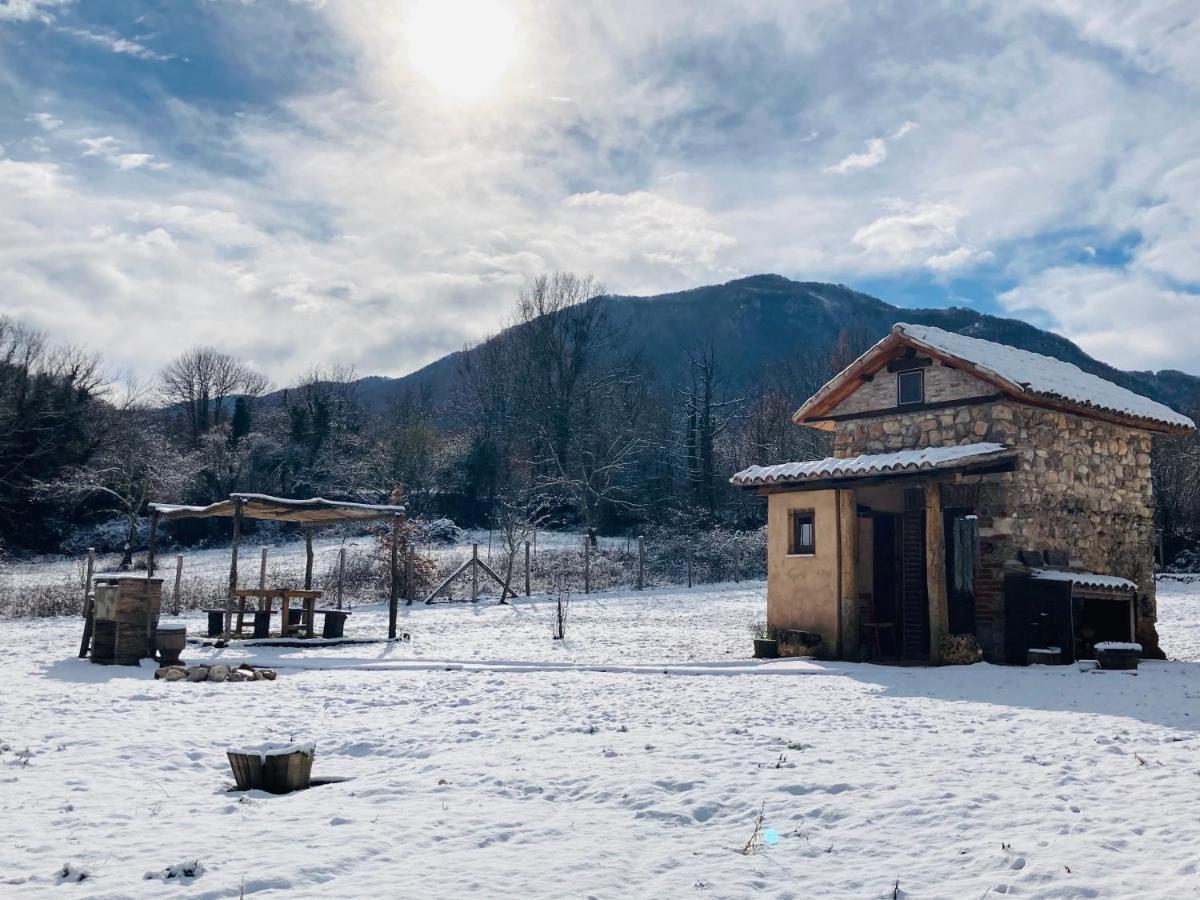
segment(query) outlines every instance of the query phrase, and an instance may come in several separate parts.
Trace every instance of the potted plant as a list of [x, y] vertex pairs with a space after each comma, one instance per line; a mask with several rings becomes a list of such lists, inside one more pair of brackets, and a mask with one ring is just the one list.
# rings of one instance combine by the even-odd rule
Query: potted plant
[[779, 646], [773, 630], [765, 622], [759, 622], [752, 626], [751, 630], [754, 640], [754, 657], [760, 659], [773, 659], [779, 657]]
[[1101, 668], [1105, 670], [1136, 670], [1142, 649], [1140, 643], [1113, 641], [1102, 641], [1094, 645], [1097, 660]]

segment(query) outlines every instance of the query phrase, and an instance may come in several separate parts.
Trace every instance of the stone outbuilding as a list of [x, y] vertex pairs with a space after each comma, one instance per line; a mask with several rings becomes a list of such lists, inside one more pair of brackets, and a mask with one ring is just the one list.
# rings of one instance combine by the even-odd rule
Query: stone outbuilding
[[820, 635], [819, 653], [846, 659], [879, 658], [939, 662], [977, 640], [986, 659], [996, 662], [1067, 661], [1090, 655], [1099, 640], [1138, 641], [1146, 656], [1161, 656], [1155, 624], [1151, 442], [1154, 433], [1178, 434], [1194, 430], [1194, 422], [1167, 407], [1057, 359], [927, 326], [901, 324], [815, 394], [794, 416], [795, 423], [833, 432], [833, 458], [748, 468], [732, 477], [732, 484], [756, 491], [768, 499], [768, 625], [778, 631], [795, 630]]

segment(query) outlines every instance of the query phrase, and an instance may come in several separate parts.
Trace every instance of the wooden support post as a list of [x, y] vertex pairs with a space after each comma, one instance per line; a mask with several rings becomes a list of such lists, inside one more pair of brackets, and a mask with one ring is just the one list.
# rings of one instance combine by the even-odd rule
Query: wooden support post
[[401, 515], [396, 513], [393, 518], [390, 552], [390, 564], [389, 573], [390, 577], [388, 638], [393, 641], [396, 637], [397, 627], [399, 579], [398, 564], [398, 546], [400, 537]]
[[525, 580], [525, 594], [528, 598], [531, 593], [531, 579], [530, 562], [531, 546], [529, 541], [525, 541], [524, 547], [525, 549], [525, 568], [524, 572]]
[[689, 588], [693, 586], [693, 570], [694, 548], [693, 544], [690, 541], [688, 545], [687, 570], [687, 585]]
[[930, 662], [935, 665], [941, 665], [941, 641], [948, 633], [948, 602], [945, 572], [945, 540], [940, 483], [932, 481], [925, 484], [926, 574], [930, 629]]
[[637, 590], [643, 590], [645, 583], [645, 550], [644, 535], [638, 535], [638, 559], [637, 582]]
[[313, 576], [314, 554], [312, 542], [312, 528], [305, 528], [305, 535], [306, 562], [305, 573], [305, 590], [312, 590]]
[[345, 569], [346, 553], [344, 545], [339, 550], [338, 568], [336, 590], [336, 608], [341, 610], [343, 607], [344, 573]]
[[405, 580], [405, 586], [406, 604], [411, 606], [416, 596], [415, 573], [415, 548], [410, 544], [406, 557]]
[[857, 564], [858, 554], [857, 505], [855, 491], [848, 489], [837, 491], [838, 549], [840, 612], [840, 657], [844, 659], [857, 660], [859, 656], [860, 631], [858, 603]]
[[472, 577], [471, 586], [471, 602], [477, 602], [478, 598], [478, 562], [479, 564], [478, 553], [479, 547], [478, 543], [472, 543], [472, 562], [471, 573]]
[[227, 640], [231, 637], [232, 629], [233, 606], [238, 583], [238, 559], [241, 531], [243, 499], [235, 498], [235, 512], [233, 518], [233, 525], [231, 549], [231, 563], [225, 609], [223, 637]]
[[176, 559], [173, 599], [173, 614], [178, 616], [181, 612], [181, 582], [183, 562], [183, 554], [177, 554]]
[[583, 539], [583, 553], [584, 575], [584, 593], [590, 593], [590, 542], [589, 538], [586, 534]]
[[85, 595], [83, 607], [84, 629], [78, 657], [83, 658], [87, 657], [94, 628], [94, 589], [92, 581], [95, 567], [95, 548], [88, 548], [84, 590]]
[[159, 519], [159, 512], [155, 510], [151, 512], [149, 527], [146, 566], [146, 575], [147, 579], [153, 578], [156, 565], [157, 543], [157, 535]]
[[266, 590], [267, 565], [268, 559], [268, 547], [261, 547], [260, 563], [259, 584], [259, 590]]
[[93, 590], [92, 580], [95, 569], [95, 548], [88, 548], [87, 553], [85, 566], [84, 593], [84, 601], [82, 613], [83, 618], [87, 618], [88, 612], [88, 602]]

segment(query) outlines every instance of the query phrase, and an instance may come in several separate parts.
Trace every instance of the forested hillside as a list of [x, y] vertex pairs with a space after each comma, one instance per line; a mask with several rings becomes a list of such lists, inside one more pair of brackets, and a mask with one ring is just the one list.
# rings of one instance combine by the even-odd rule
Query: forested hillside
[[[678, 529], [755, 524], [762, 517], [761, 503], [728, 487], [728, 474], [748, 464], [798, 459], [826, 453], [825, 435], [792, 425], [789, 415], [804, 399], [900, 320], [926, 323], [1054, 355], [1188, 412], [1195, 410], [1200, 380], [1181, 372], [1124, 373], [1092, 359], [1067, 340], [1022, 322], [959, 309], [901, 309], [844, 287], [763, 275], [659, 297], [613, 297], [589, 279], [562, 274], [541, 278], [515, 300], [509, 323], [493, 337], [402, 378], [361, 377], [351, 369], [313, 370], [296, 384], [274, 390], [249, 365], [210, 348], [187, 349], [151, 381], [140, 385], [105, 384], [101, 359], [84, 349], [63, 347], [8, 320], [0, 324], [0, 536], [9, 549], [72, 549], [78, 544], [136, 543], [141, 514], [150, 499], [207, 503], [235, 491], [372, 500], [402, 497], [416, 516], [450, 516], [463, 525], [519, 520], [619, 532], [633, 527]], [[1159, 444], [1160, 518], [1170, 537], [1190, 534], [1200, 515], [1195, 441], [1188, 439]], [[199, 521], [173, 536], [181, 541], [217, 536], [220, 524]]]

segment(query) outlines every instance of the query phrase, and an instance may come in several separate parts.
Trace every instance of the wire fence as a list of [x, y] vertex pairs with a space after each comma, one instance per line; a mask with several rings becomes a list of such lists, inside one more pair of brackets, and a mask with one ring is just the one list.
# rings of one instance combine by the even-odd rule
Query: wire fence
[[[509, 552], [494, 535], [490, 546], [482, 541], [445, 546], [412, 545], [410, 559], [402, 553], [397, 577], [400, 603], [420, 603], [476, 556], [517, 594], [571, 594], [760, 580], [766, 577], [766, 528], [748, 531], [709, 531], [692, 534], [657, 533], [627, 539], [572, 537], [539, 535], [518, 543], [509, 568]], [[386, 546], [367, 540], [353, 545], [323, 549], [314, 560], [312, 588], [324, 592], [323, 603], [333, 606], [339, 597], [346, 608], [388, 601], [391, 575]], [[85, 557], [71, 566], [56, 565], [49, 577], [12, 579], [0, 575], [0, 617], [38, 617], [82, 614], [89, 567]], [[229, 590], [228, 560], [223, 567], [209, 559], [202, 563], [186, 554], [160, 555], [155, 574], [163, 579], [163, 610], [178, 611], [223, 607]], [[294, 548], [285, 553], [244, 549], [239, 561], [238, 587], [302, 587], [305, 579]], [[469, 568], [440, 591], [433, 602], [498, 600], [502, 589], [489, 575], [472, 577]], [[91, 573], [113, 571], [119, 557], [92, 556]], [[144, 572], [145, 560], [137, 560], [134, 567]]]

